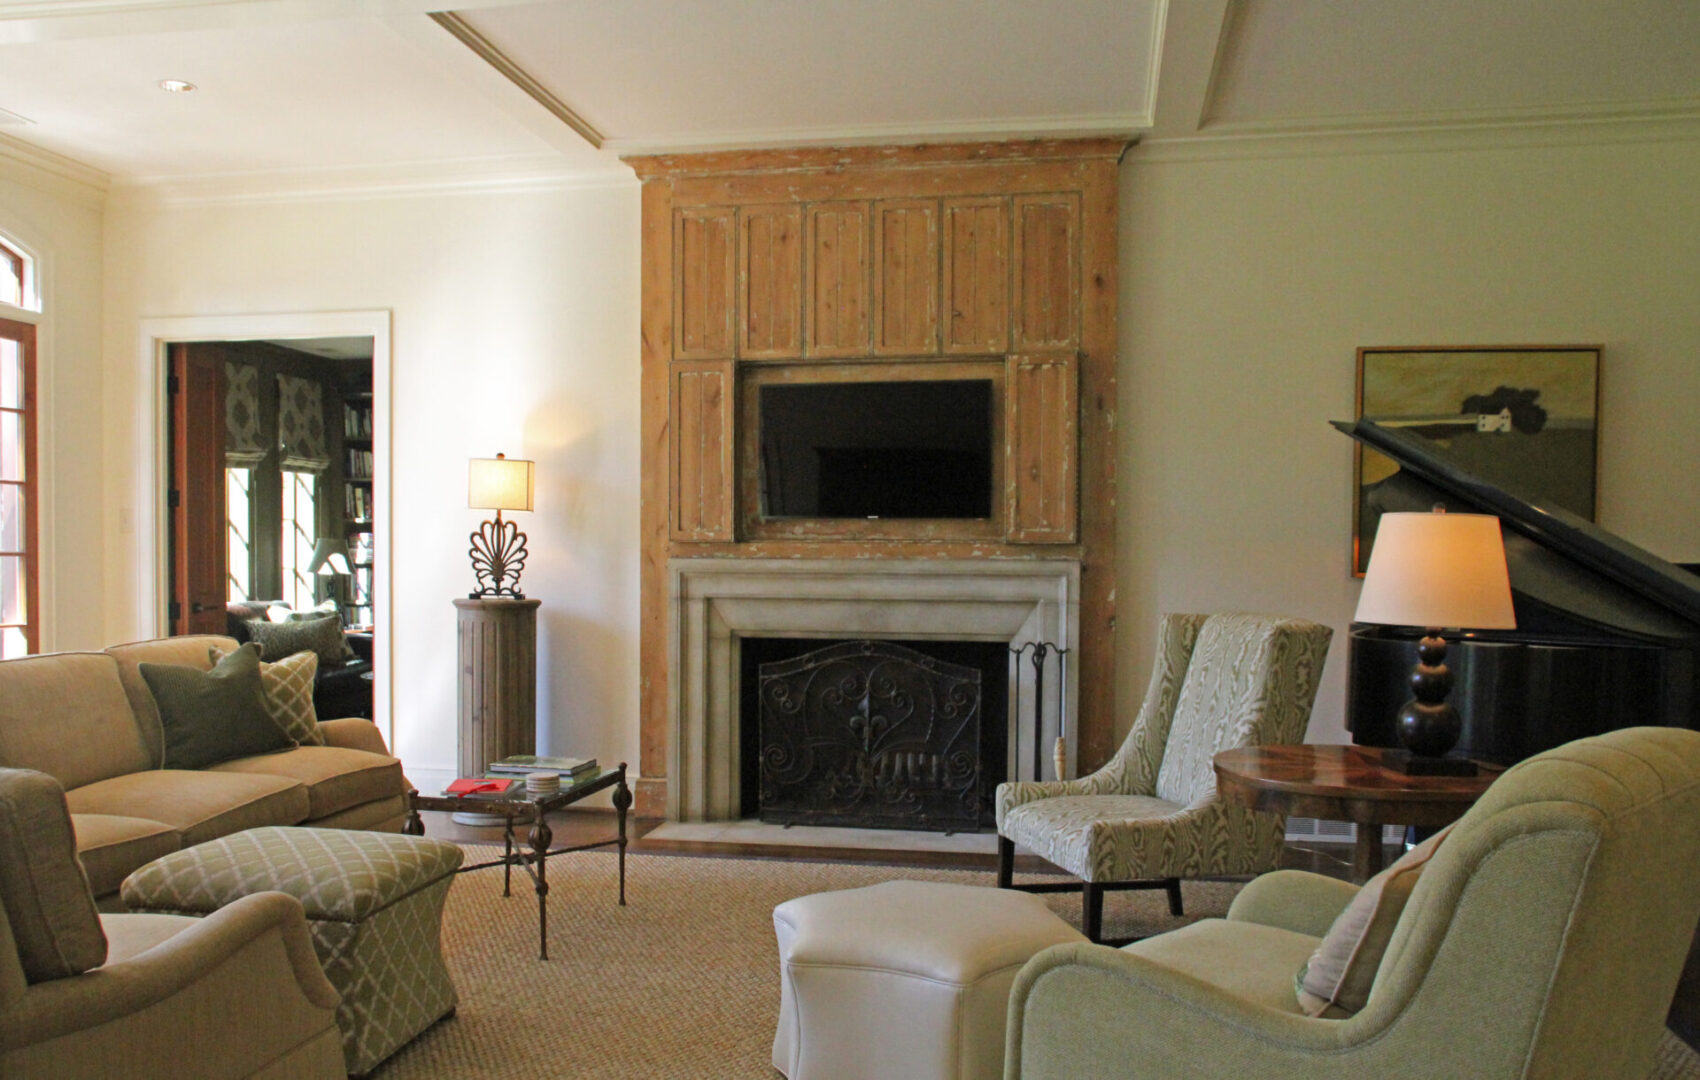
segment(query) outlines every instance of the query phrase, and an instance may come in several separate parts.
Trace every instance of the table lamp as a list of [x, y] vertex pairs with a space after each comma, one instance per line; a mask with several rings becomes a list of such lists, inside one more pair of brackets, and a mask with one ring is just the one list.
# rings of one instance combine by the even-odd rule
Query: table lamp
[[525, 598], [516, 587], [527, 556], [526, 537], [513, 522], [503, 520], [502, 511], [533, 511], [534, 463], [528, 460], [510, 459], [499, 453], [494, 459], [471, 459], [469, 465], [468, 508], [497, 510], [494, 521], [485, 521], [470, 537], [470, 558], [479, 588], [468, 596], [473, 599], [496, 597]]
[[1456, 743], [1463, 729], [1460, 713], [1447, 699], [1453, 678], [1445, 663], [1447, 645], [1441, 630], [1511, 629], [1516, 627], [1500, 521], [1492, 515], [1446, 513], [1442, 506], [1431, 513], [1385, 513], [1380, 518], [1355, 617], [1357, 622], [1422, 628], [1425, 633], [1418, 646], [1419, 661], [1410, 679], [1414, 697], [1400, 709], [1395, 726], [1410, 758], [1388, 763], [1410, 775], [1475, 775], [1475, 763], [1443, 757]]
[[346, 542], [341, 537], [325, 537], [318, 540], [314, 549], [307, 568], [308, 573], [324, 577], [349, 575], [352, 571], [351, 560]]

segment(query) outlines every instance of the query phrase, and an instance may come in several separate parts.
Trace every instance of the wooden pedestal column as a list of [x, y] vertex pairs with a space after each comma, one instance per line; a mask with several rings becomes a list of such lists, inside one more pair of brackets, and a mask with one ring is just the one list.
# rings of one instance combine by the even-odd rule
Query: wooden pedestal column
[[536, 615], [539, 599], [456, 598], [460, 668], [458, 775], [469, 778], [481, 775], [491, 762], [511, 755], [536, 753]]

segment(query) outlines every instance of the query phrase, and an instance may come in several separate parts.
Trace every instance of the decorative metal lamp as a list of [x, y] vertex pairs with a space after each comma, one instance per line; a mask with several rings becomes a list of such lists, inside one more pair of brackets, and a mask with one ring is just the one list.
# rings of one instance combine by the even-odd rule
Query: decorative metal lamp
[[1381, 516], [1355, 617], [1358, 622], [1422, 628], [1426, 632], [1418, 647], [1419, 660], [1410, 681], [1414, 697], [1398, 713], [1396, 727], [1411, 757], [1402, 762], [1389, 762], [1411, 775], [1475, 775], [1475, 763], [1443, 757], [1456, 743], [1463, 729], [1460, 714], [1447, 700], [1453, 676], [1444, 663], [1447, 647], [1441, 628], [1512, 629], [1516, 627], [1500, 521], [1492, 515], [1452, 514], [1437, 506], [1434, 513], [1388, 513]]
[[468, 507], [475, 509], [493, 509], [497, 511], [494, 521], [485, 521], [470, 537], [469, 555], [479, 588], [468, 596], [473, 599], [495, 597], [524, 598], [517, 586], [527, 555], [526, 537], [513, 522], [503, 520], [502, 511], [533, 511], [534, 464], [531, 460], [509, 459], [499, 453], [494, 459], [471, 459], [469, 465]]

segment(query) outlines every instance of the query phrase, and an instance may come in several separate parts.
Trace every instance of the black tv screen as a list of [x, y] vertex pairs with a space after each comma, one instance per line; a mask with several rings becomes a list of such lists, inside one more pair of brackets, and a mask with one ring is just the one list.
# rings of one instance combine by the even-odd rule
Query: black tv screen
[[990, 380], [770, 384], [759, 387], [759, 430], [763, 516], [769, 518], [989, 518], [992, 504], [993, 388]]

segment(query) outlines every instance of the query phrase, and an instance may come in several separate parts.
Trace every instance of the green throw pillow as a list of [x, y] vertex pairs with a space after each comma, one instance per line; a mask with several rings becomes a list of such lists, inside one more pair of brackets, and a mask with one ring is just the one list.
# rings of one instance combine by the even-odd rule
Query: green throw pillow
[[[284, 621], [297, 622], [325, 619], [334, 619], [340, 628], [345, 629], [340, 611], [331, 600], [326, 603], [305, 611], [288, 613]], [[342, 639], [343, 657], [345, 661], [359, 660], [359, 655], [349, 646], [345, 633]]]
[[322, 670], [342, 667], [349, 658], [349, 652], [339, 616], [333, 614], [323, 617], [281, 622], [255, 620], [248, 623], [252, 639], [261, 647], [263, 660], [275, 662], [301, 651], [311, 651], [318, 655]]
[[270, 716], [261, 681], [258, 648], [250, 643], [231, 653], [209, 671], [178, 665], [143, 663], [137, 665], [158, 707], [164, 731], [164, 768], [197, 769], [231, 759], [291, 748], [297, 745]]

